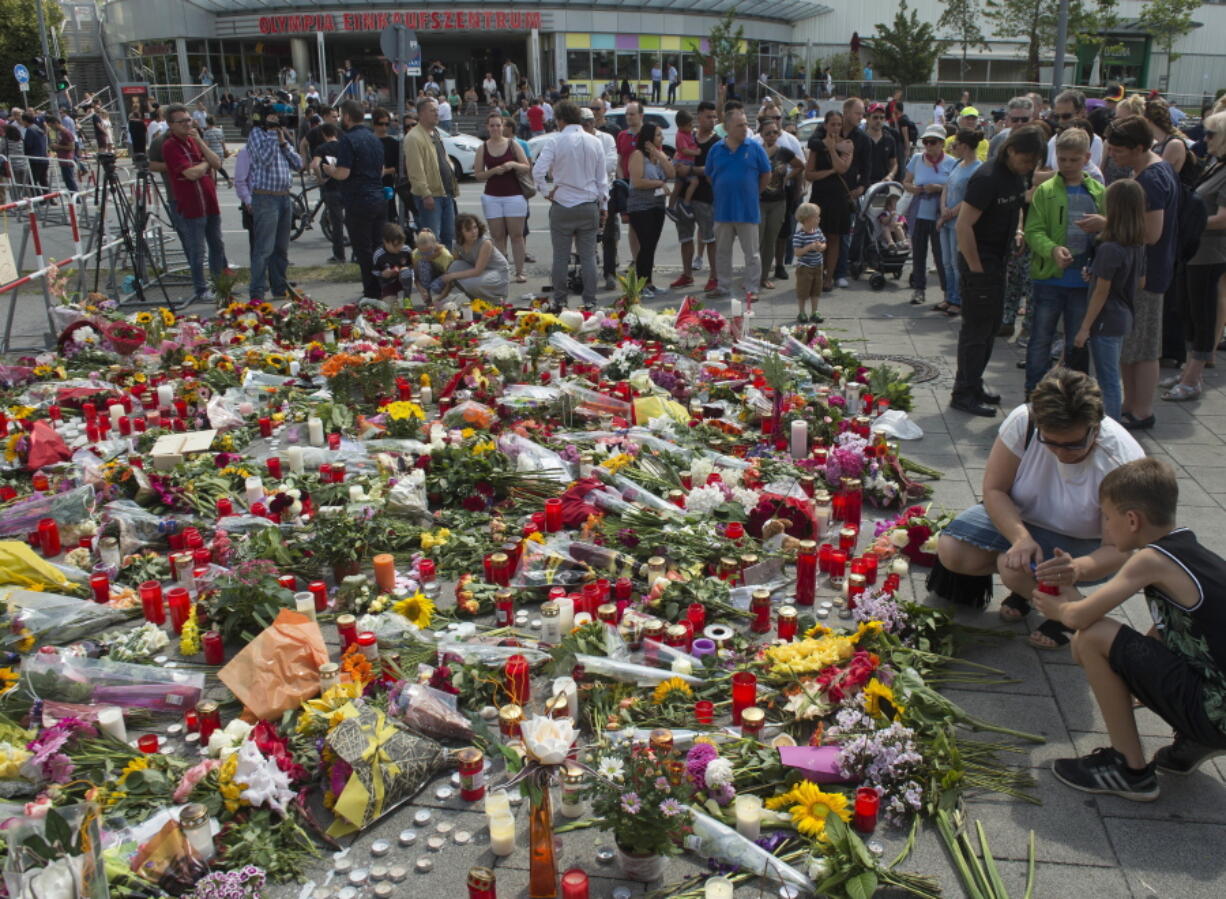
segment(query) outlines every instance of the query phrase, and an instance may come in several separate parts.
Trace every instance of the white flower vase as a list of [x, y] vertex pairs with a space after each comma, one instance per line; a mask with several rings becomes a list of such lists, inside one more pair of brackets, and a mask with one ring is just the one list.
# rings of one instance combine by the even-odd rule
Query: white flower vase
[[664, 856], [657, 854], [648, 854], [630, 853], [617, 846], [619, 866], [624, 877], [629, 880], [646, 883], [653, 882], [662, 879]]

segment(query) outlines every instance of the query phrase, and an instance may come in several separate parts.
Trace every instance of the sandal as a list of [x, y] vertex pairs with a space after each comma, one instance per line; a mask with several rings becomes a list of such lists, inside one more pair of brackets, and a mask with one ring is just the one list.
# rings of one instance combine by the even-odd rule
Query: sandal
[[1200, 385], [1193, 386], [1182, 383], [1177, 383], [1170, 389], [1162, 394], [1162, 399], [1166, 401], [1179, 402], [1194, 400], [1200, 398], [1202, 389]]
[[997, 614], [1001, 620], [1007, 622], [1016, 622], [1024, 620], [1031, 610], [1030, 602], [1023, 595], [1012, 593], [1002, 601]]
[[768, 280], [764, 280], [760, 282], [760, 289], [767, 290], [774, 289], [776, 285], [773, 281]]
[[517, 273], [515, 276], [515, 283], [526, 283], [528, 279], [525, 274], [521, 273]]
[[1054, 619], [1048, 619], [1030, 634], [1028, 641], [1032, 647], [1043, 650], [1053, 650], [1066, 646], [1070, 641], [1070, 635], [1073, 631]]
[[944, 313], [949, 317], [956, 317], [961, 314], [961, 310], [960, 306], [955, 305], [951, 305]]
[[947, 313], [952, 307], [948, 301], [943, 301], [933, 306], [933, 311]]

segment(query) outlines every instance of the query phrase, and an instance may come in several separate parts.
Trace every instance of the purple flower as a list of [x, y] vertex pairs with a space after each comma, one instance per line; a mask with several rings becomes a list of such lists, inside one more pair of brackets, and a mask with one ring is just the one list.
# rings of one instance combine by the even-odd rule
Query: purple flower
[[705, 781], [705, 772], [708, 765], [718, 754], [714, 747], [707, 743], [697, 743], [689, 750], [686, 760], [686, 772], [691, 781], [701, 786]]
[[659, 810], [667, 817], [673, 817], [682, 814], [684, 810], [680, 802], [674, 798], [667, 798], [659, 804]]
[[621, 801], [621, 809], [628, 814], [633, 815], [638, 814], [641, 809], [641, 801], [636, 792], [631, 792], [623, 795]]
[[667, 778], [660, 776], [655, 780], [655, 788], [660, 791], [666, 793], [671, 792], [671, 785]]

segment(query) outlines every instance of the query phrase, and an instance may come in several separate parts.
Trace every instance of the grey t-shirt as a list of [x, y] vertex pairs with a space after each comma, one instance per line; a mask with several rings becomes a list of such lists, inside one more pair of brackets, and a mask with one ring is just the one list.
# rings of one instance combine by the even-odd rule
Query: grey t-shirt
[[[1205, 229], [1202, 233], [1197, 253], [1187, 264], [1194, 265], [1206, 265], [1226, 263], [1226, 229]], [[1195, 189], [1205, 203], [1209, 217], [1214, 216], [1222, 206], [1226, 206], [1226, 165], [1221, 165]]]
[[1145, 275], [1146, 255], [1144, 246], [1124, 246], [1114, 242], [1104, 242], [1098, 246], [1090, 270], [1094, 277], [1109, 280], [1111, 284], [1106, 303], [1091, 327], [1091, 336], [1122, 337], [1130, 333], [1133, 321], [1133, 302], [1140, 279]]
[[432, 141], [437, 157], [445, 195], [453, 198], [456, 194], [454, 180], [454, 172], [438, 129], [432, 134]]

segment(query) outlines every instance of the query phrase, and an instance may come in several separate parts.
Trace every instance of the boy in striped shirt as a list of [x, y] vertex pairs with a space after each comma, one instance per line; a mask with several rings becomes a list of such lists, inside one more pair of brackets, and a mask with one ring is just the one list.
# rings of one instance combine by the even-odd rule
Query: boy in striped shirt
[[[797, 323], [821, 323], [824, 319], [817, 313], [818, 303], [822, 291], [824, 255], [826, 248], [826, 239], [820, 228], [820, 208], [814, 203], [803, 203], [797, 209], [795, 215], [797, 226], [792, 239], [796, 264], [795, 274], [798, 309]], [[810, 304], [811, 314], [806, 315], [806, 301]]]

